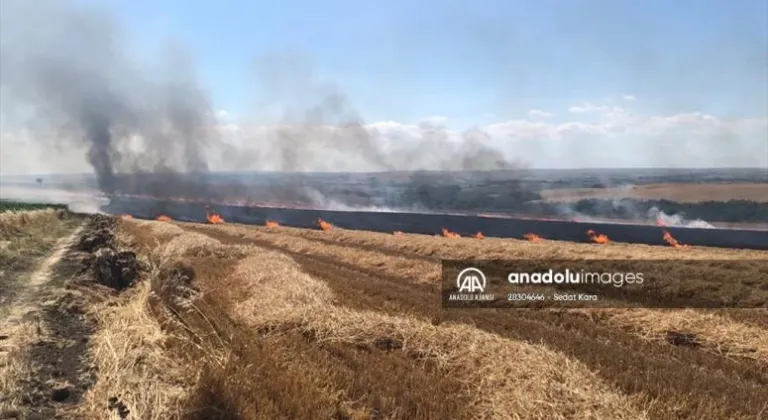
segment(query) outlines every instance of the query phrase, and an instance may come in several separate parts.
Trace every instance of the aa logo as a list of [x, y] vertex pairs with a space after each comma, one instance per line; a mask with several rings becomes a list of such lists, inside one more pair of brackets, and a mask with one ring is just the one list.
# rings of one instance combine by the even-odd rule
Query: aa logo
[[483, 272], [476, 268], [471, 267], [465, 269], [460, 272], [457, 278], [457, 282], [458, 292], [480, 293], [484, 292], [486, 285], [486, 278]]

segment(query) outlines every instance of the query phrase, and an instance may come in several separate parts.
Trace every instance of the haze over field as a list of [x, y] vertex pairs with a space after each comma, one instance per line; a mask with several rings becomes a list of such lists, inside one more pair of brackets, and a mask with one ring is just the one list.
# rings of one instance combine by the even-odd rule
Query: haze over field
[[2, 173], [79, 172], [91, 168], [99, 173], [104, 191], [116, 188], [115, 172], [167, 169], [188, 172], [227, 170], [339, 171], [409, 169], [493, 169], [515, 167], [739, 167], [768, 165], [768, 6], [762, 2], [707, 2], [694, 8], [662, 1], [598, 3], [593, 7], [534, 1], [524, 6], [496, 0], [474, 5], [387, 2], [387, 6], [334, 1], [321, 6], [301, 1], [274, 7], [241, 2], [97, 2], [5, 0], [2, 15]]

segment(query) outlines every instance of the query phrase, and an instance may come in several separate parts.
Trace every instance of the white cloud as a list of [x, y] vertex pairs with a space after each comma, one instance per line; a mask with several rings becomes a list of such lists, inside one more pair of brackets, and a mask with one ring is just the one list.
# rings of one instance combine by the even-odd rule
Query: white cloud
[[[531, 163], [533, 167], [547, 168], [588, 167], [768, 167], [768, 118], [725, 119], [699, 112], [664, 115], [644, 115], [622, 107], [586, 103], [575, 107], [575, 113], [590, 113], [594, 116], [587, 122], [575, 118], [564, 122], [544, 121], [536, 118], [518, 119], [484, 125], [479, 128], [487, 134], [489, 144], [504, 152], [510, 158], [517, 157]], [[390, 140], [405, 141], [422, 138], [418, 127], [390, 122], [386, 125], [372, 124], [379, 127], [378, 134]], [[456, 142], [460, 141], [461, 132], [449, 131], [446, 136]]]
[[637, 98], [633, 95], [628, 94], [624, 94], [623, 96], [622, 94], [622, 99], [626, 101], [635, 101], [636, 99]]
[[449, 119], [447, 116], [437, 115], [432, 115], [434, 116], [429, 116], [422, 119], [421, 121], [424, 122], [437, 125], [441, 125], [445, 124], [448, 120]]
[[543, 119], [553, 117], [553, 114], [541, 110], [535, 109], [528, 111], [529, 118], [541, 118]]
[[597, 105], [593, 104], [589, 102], [585, 102], [578, 105], [574, 105], [568, 108], [569, 112], [574, 113], [587, 113], [605, 111], [611, 108], [611, 106], [603, 104]]
[[218, 110], [215, 115], [219, 119], [226, 119], [229, 117], [229, 113], [225, 110]]
[[[528, 117], [484, 124], [479, 121], [471, 138], [496, 149], [510, 159], [518, 159], [540, 168], [597, 167], [683, 167], [768, 166], [768, 118], [727, 119], [699, 112], [692, 112], [663, 115], [649, 115], [636, 112], [630, 108], [591, 103], [572, 106], [570, 117], [560, 121], [542, 118], [546, 114], [538, 110], [530, 110]], [[436, 124], [411, 124], [394, 121], [370, 122], [363, 127], [341, 128], [328, 125], [296, 126], [259, 125], [227, 120], [220, 122], [215, 131], [231, 146], [228, 154], [212, 167], [216, 169], [255, 169], [278, 170], [280, 153], [274, 152], [289, 142], [288, 150], [301, 150], [302, 156], [310, 156], [302, 170], [381, 170], [374, 158], [363, 156], [370, 144], [375, 144], [389, 164], [398, 168], [415, 169], [426, 168], [459, 146], [467, 134]], [[2, 153], [0, 164], [3, 173], [74, 172], [87, 170], [85, 148], [74, 149], [70, 148], [52, 154], [36, 134], [34, 143], [30, 132], [2, 132]], [[424, 119], [433, 122], [445, 121], [444, 118], [431, 117]], [[291, 136], [280, 136], [288, 131]]]

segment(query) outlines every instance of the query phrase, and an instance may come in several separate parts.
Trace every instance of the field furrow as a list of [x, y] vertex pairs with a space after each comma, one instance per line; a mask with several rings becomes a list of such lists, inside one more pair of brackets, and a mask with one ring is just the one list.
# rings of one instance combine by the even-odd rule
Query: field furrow
[[[325, 231], [280, 227], [268, 229], [242, 225], [230, 225], [216, 228], [247, 238], [252, 242], [259, 241], [282, 245], [284, 250], [300, 252], [297, 247], [301, 244], [301, 249], [312, 249], [325, 248], [323, 252], [337, 259], [359, 261], [357, 267], [364, 267], [358, 251], [394, 257], [404, 265], [404, 260], [421, 261], [432, 264], [428, 270], [414, 276], [413, 271], [392, 273], [404, 279], [418, 279], [422, 281], [439, 281], [440, 272], [438, 263], [442, 259], [537, 259], [541, 260], [562, 259], [639, 260], [685, 260], [700, 261], [702, 265], [693, 271], [710, 275], [711, 268], [720, 269], [724, 260], [741, 260], [766, 269], [763, 253], [758, 251], [709, 248], [689, 248], [683, 249], [621, 244], [600, 245], [596, 244], [565, 244], [553, 241], [534, 242], [525, 240], [457, 238], [431, 237], [423, 235], [392, 235], [374, 232], [351, 231], [340, 229]], [[722, 273], [734, 277], [732, 281], [723, 281], [715, 276], [716, 282], [724, 284], [722, 291], [715, 289], [721, 299], [764, 296], [768, 291], [764, 284], [742, 285], [736, 272]], [[708, 316], [715, 314], [742, 323], [768, 329], [768, 309], [713, 309], [702, 311]], [[693, 287], [700, 287], [695, 276], [689, 276]], [[680, 266], [677, 270], [686, 273], [690, 266]], [[378, 272], [388, 269], [388, 267], [373, 267]], [[738, 288], [732, 289], [728, 283], [736, 284]], [[204, 230], [210, 227], [200, 226]]]
[[[208, 235], [224, 243], [265, 247], [291, 256], [305, 272], [325, 282], [333, 291], [338, 304], [357, 310], [375, 310], [385, 314], [413, 316], [433, 323], [460, 322], [513, 339], [536, 343], [541, 342], [578, 360], [629, 395], [633, 395], [648, 403], [652, 417], [748, 418], [763, 410], [768, 390], [768, 366], [763, 358], [765, 330], [740, 324], [723, 317], [709, 316], [696, 332], [706, 348], [673, 347], [662, 338], [673, 328], [689, 328], [684, 319], [696, 319], [696, 314], [681, 318], [680, 311], [662, 311], [644, 310], [633, 315], [617, 310], [585, 311], [496, 311], [492, 310], [442, 311], [437, 298], [439, 271], [438, 262], [428, 263], [426, 258], [406, 258], [380, 252], [369, 242], [364, 248], [354, 241], [341, 241], [337, 246], [326, 240], [319, 241], [308, 234], [282, 234], [230, 226], [187, 228]], [[647, 327], [648, 319], [656, 319], [653, 329]], [[724, 334], [724, 331], [741, 331], [741, 334]], [[317, 232], [318, 236], [329, 232]]]
[[[165, 323], [167, 329], [173, 317], [194, 343], [179, 342], [180, 356], [209, 361], [203, 371], [205, 388], [196, 393], [195, 407], [225, 407], [233, 411], [250, 413], [249, 418], [372, 418], [517, 418], [517, 413], [526, 413], [525, 418], [598, 418], [646, 419], [639, 407], [582, 364], [539, 345], [503, 338], [462, 323], [434, 325], [426, 320], [407, 316], [393, 307], [392, 313], [349, 308], [324, 281], [306, 273], [303, 266], [283, 253], [243, 243], [228, 243], [193, 232], [179, 232], [169, 226], [165, 243], [150, 251], [167, 265], [173, 260], [184, 261], [183, 267], [171, 265], [166, 269], [167, 285], [158, 289], [158, 296], [170, 310]], [[181, 272], [193, 272], [195, 289], [178, 294], [167, 293], [175, 275]], [[187, 305], [178, 303], [182, 295], [195, 296]], [[514, 392], [520, 387], [529, 390], [525, 395]], [[249, 411], [248, 407], [259, 407], [258, 413]], [[546, 396], [558, 394], [559, 398], [551, 400]]]

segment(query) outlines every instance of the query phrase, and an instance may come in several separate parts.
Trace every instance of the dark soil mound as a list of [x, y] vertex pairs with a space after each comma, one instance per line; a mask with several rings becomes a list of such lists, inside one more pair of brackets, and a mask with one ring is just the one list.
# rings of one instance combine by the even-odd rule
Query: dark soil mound
[[99, 249], [106, 248], [115, 248], [115, 231], [117, 227], [117, 219], [113, 217], [99, 214], [96, 214], [90, 221], [79, 241], [77, 245], [78, 250], [85, 252], [94, 252]]
[[116, 230], [118, 226], [118, 219], [112, 216], [96, 215], [91, 220], [80, 239], [77, 246], [79, 250], [90, 254], [84, 261], [84, 270], [90, 270], [93, 274], [95, 281], [115, 289], [120, 290], [130, 287], [139, 279], [141, 272], [146, 271], [147, 267], [138, 260], [135, 252], [118, 249], [116, 238]]
[[130, 251], [118, 251], [112, 248], [101, 248], [92, 255], [90, 265], [95, 277], [95, 280], [102, 284], [109, 286], [117, 290], [121, 290], [131, 286], [138, 280], [141, 272], [144, 268], [142, 264], [138, 261], [134, 252]]

